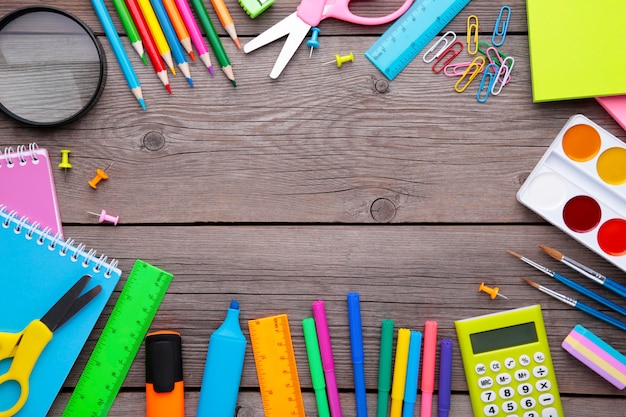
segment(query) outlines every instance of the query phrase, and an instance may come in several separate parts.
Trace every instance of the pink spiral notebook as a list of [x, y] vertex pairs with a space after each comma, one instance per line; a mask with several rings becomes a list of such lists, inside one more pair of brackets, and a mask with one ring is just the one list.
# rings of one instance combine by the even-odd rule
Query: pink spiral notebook
[[46, 149], [39, 148], [34, 142], [29, 145], [21, 145], [14, 148], [8, 146], [0, 156], [0, 206], [5, 206], [7, 211], [16, 211], [21, 216], [27, 217], [30, 224], [38, 223], [41, 229], [50, 228], [49, 232], [53, 235], [59, 234], [59, 238], [63, 238], [62, 225], [49, 155]]

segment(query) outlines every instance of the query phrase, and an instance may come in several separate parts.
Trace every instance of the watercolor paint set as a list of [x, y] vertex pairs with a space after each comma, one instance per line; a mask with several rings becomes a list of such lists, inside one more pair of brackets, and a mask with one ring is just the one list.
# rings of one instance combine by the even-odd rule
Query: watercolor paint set
[[517, 193], [518, 201], [542, 217], [622, 270], [626, 272], [626, 144], [584, 116], [579, 114], [570, 118]]

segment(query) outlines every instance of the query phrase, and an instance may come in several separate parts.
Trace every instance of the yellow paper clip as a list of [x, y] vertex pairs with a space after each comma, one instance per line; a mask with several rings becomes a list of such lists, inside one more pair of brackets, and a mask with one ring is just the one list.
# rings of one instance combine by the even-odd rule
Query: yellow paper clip
[[471, 55], [475, 55], [478, 51], [478, 38], [479, 34], [478, 21], [478, 17], [474, 15], [470, 15], [467, 20], [467, 39], [468, 53]]
[[[423, 58], [424, 63], [430, 63], [441, 55], [457, 38], [456, 34], [452, 31], [448, 31], [437, 40], [433, 46], [424, 53]], [[426, 57], [431, 53], [432, 53], [438, 48], [441, 43], [444, 43], [432, 57]], [[448, 40], [449, 36], [452, 39]]]
[[[486, 61], [483, 56], [476, 56], [472, 61], [466, 69], [461, 77], [456, 83], [454, 87], [456, 92], [461, 93], [467, 88], [474, 78], [478, 75], [485, 65]], [[466, 77], [469, 79], [465, 82]], [[463, 86], [463, 81], [465, 83]]]

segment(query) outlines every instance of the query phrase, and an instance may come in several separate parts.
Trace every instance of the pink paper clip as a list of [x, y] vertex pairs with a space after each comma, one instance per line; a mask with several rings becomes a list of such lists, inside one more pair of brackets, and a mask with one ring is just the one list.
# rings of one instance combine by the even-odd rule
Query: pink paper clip
[[[444, 67], [443, 72], [445, 76], [451, 77], [462, 76], [466, 68], [470, 66], [472, 62], [461, 62], [463, 63], [451, 64], [450, 64]], [[483, 71], [482, 67], [481, 69], [481, 73]]]
[[[436, 43], [432, 47], [426, 51], [423, 56], [423, 60], [425, 63], [429, 63], [438, 58], [457, 38], [456, 34], [452, 31], [448, 31], [438, 39]], [[431, 57], [426, 57], [431, 53], [435, 51], [439, 46], [440, 43], [444, 43], [435, 54]], [[451, 37], [451, 40], [448, 40], [448, 37]]]
[[[433, 73], [439, 73], [449, 64], [463, 51], [463, 44], [459, 41], [455, 41], [437, 58], [432, 66]], [[441, 66], [437, 69], [437, 65], [445, 59], [445, 60]]]
[[492, 63], [498, 66], [499, 68], [502, 64], [502, 59], [498, 51], [495, 47], [491, 46], [486, 49], [485, 54], [490, 63]]

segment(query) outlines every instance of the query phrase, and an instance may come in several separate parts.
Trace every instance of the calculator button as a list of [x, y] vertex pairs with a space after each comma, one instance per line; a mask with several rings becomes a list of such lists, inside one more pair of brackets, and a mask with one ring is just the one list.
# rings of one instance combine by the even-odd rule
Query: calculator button
[[516, 363], [515, 359], [511, 358], [507, 358], [506, 360], [505, 358], [504, 365], [505, 367], [510, 370], [515, 368], [516, 364]]
[[512, 398], [515, 394], [515, 392], [513, 388], [511, 387], [504, 387], [499, 390], [499, 394], [500, 398], [507, 399]]
[[499, 385], [509, 385], [512, 380], [512, 378], [510, 374], [506, 373], [501, 373], [496, 376], [496, 380]]
[[542, 414], [541, 417], [559, 417], [558, 411], [554, 408], [550, 407], [551, 408], [546, 408], [542, 410]]
[[528, 366], [531, 362], [530, 358], [529, 356], [524, 354], [519, 357], [519, 363], [523, 366]]
[[493, 385], [493, 379], [490, 377], [483, 377], [478, 380], [478, 384], [481, 389], [491, 388]]
[[551, 383], [550, 381], [546, 379], [541, 379], [543, 380], [538, 380], [535, 385], [536, 389], [539, 391], [543, 392], [547, 391], [551, 389]]
[[533, 368], [533, 375], [537, 378], [542, 378], [548, 375], [548, 369], [546, 366], [540, 365], [542, 366], [537, 366]]
[[499, 409], [497, 405], [493, 404], [489, 404], [491, 405], [486, 405], [483, 410], [484, 415], [487, 416], [494, 416], [498, 414], [499, 413]]
[[520, 401], [520, 405], [525, 409], [531, 409], [535, 407], [536, 405], [536, 400], [532, 397], [525, 397]]
[[495, 391], [491, 390], [487, 390], [482, 392], [481, 391], [480, 397], [481, 395], [481, 400], [486, 403], [492, 402], [496, 399], [496, 395]]
[[540, 395], [538, 399], [539, 403], [544, 406], [553, 404], [554, 402], [554, 397], [552, 394], [548, 393], [543, 393], [545, 394]]
[[526, 395], [530, 394], [533, 390], [533, 388], [531, 384], [527, 383], [522, 383], [524, 384], [520, 384], [517, 388], [518, 393], [521, 395]]
[[528, 411], [523, 414], [523, 417], [539, 417], [539, 414], [535, 411]]
[[501, 370], [501, 365], [499, 361], [495, 361], [495, 360], [490, 363], [490, 368], [493, 372], [497, 372]]
[[522, 369], [515, 372], [514, 376], [517, 381], [525, 381], [529, 379], [530, 377], [530, 372], [526, 370]]
[[514, 401], [507, 401], [502, 404], [502, 408], [503, 412], [509, 413], [514, 412], [517, 410], [518, 406], [516, 402]]
[[544, 362], [546, 358], [544, 354], [541, 352], [536, 352], [533, 357], [535, 361], [535, 362], [539, 363], [543, 363]]
[[487, 370], [486, 366], [484, 364], [480, 363], [475, 366], [475, 370], [476, 374], [481, 375], [483, 375]]

